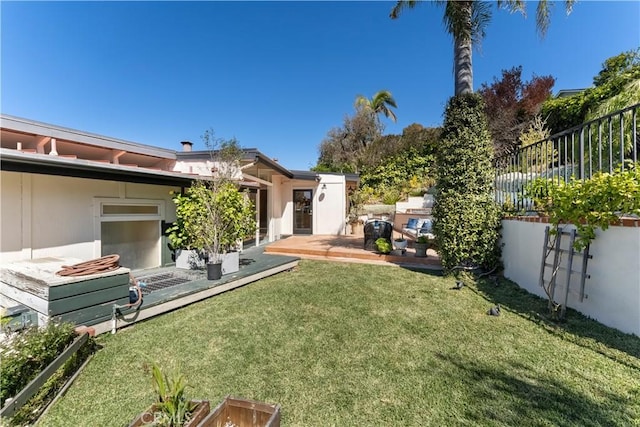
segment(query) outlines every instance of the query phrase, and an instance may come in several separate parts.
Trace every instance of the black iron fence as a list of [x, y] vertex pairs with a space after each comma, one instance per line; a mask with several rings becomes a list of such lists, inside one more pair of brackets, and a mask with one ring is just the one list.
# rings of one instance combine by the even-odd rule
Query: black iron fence
[[525, 189], [527, 184], [538, 178], [550, 179], [556, 182], [568, 181], [572, 178], [584, 180], [599, 172], [612, 172], [626, 168], [638, 161], [638, 154], [640, 150], [640, 128], [638, 124], [639, 103], [559, 133], [509, 154], [501, 156], [495, 159], [496, 176], [495, 181], [495, 197], [497, 202], [507, 210], [520, 212], [534, 210], [533, 201], [526, 197]]

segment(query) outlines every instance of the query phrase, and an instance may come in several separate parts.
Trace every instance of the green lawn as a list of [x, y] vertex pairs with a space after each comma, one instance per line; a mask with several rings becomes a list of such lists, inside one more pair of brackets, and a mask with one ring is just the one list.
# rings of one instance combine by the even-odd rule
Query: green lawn
[[[303, 260], [295, 271], [284, 273], [122, 330], [116, 334], [97, 338], [102, 347], [66, 394], [47, 414], [42, 426], [123, 426], [153, 401], [148, 365], [155, 360], [164, 368], [178, 369], [187, 376], [189, 397], [210, 399], [214, 407], [226, 394], [281, 404], [283, 426], [412, 426], [487, 425], [532, 426], [619, 426], [640, 425], [640, 338], [619, 333], [569, 310], [569, 322], [559, 325], [544, 321], [545, 302], [506, 282], [482, 282], [452, 291], [453, 279], [395, 267]], [[486, 311], [497, 302], [503, 307], [501, 317], [487, 316]]]

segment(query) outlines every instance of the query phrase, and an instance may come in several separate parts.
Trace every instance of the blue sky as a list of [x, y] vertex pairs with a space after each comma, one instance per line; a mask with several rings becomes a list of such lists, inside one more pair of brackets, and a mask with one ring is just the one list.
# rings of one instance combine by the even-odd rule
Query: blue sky
[[[141, 143], [179, 150], [181, 140], [192, 140], [195, 149], [205, 149], [199, 136], [212, 127], [220, 138], [236, 137], [243, 147], [258, 148], [290, 169], [307, 169], [316, 163], [319, 145], [330, 129], [341, 125], [345, 115], [353, 113], [353, 102], [357, 94], [369, 96], [381, 89], [391, 90], [398, 104], [396, 125], [384, 119], [387, 133], [399, 133], [412, 122], [432, 127], [441, 124], [444, 105], [453, 93], [452, 41], [442, 28], [442, 8], [428, 3], [407, 11], [396, 21], [388, 17], [392, 2], [1, 2], [1, 109], [3, 113]], [[579, 1], [568, 17], [560, 0], [553, 8], [550, 29], [543, 40], [535, 32], [535, 2], [528, 3], [528, 18], [495, 9], [480, 51], [474, 51], [474, 87], [490, 81], [503, 70], [522, 64], [525, 80], [534, 74], [555, 76], [555, 90], [589, 87], [606, 58], [640, 46], [640, 1]]]

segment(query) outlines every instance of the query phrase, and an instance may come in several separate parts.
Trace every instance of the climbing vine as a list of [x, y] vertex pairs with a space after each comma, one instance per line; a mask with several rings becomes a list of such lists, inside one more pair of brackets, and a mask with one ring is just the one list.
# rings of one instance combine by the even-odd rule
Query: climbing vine
[[527, 185], [525, 189], [526, 196], [533, 199], [538, 210], [549, 215], [549, 221], [552, 226], [552, 233], [556, 234], [559, 224], [575, 224], [578, 234], [573, 247], [579, 251], [583, 249], [596, 238], [595, 234], [597, 229], [605, 230], [613, 223], [617, 223], [622, 215], [640, 215], [640, 169], [636, 166], [612, 174], [606, 173], [596, 173], [591, 179], [582, 181], [574, 178], [567, 182], [555, 182], [550, 179], [538, 178]]

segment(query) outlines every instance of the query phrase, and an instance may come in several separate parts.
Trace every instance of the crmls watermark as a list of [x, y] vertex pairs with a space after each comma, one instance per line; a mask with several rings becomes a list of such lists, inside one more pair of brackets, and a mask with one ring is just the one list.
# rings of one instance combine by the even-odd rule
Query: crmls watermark
[[142, 425], [151, 424], [153, 424], [160, 420], [164, 418], [166, 416], [160, 411], [146, 411], [141, 415], [141, 419]]

